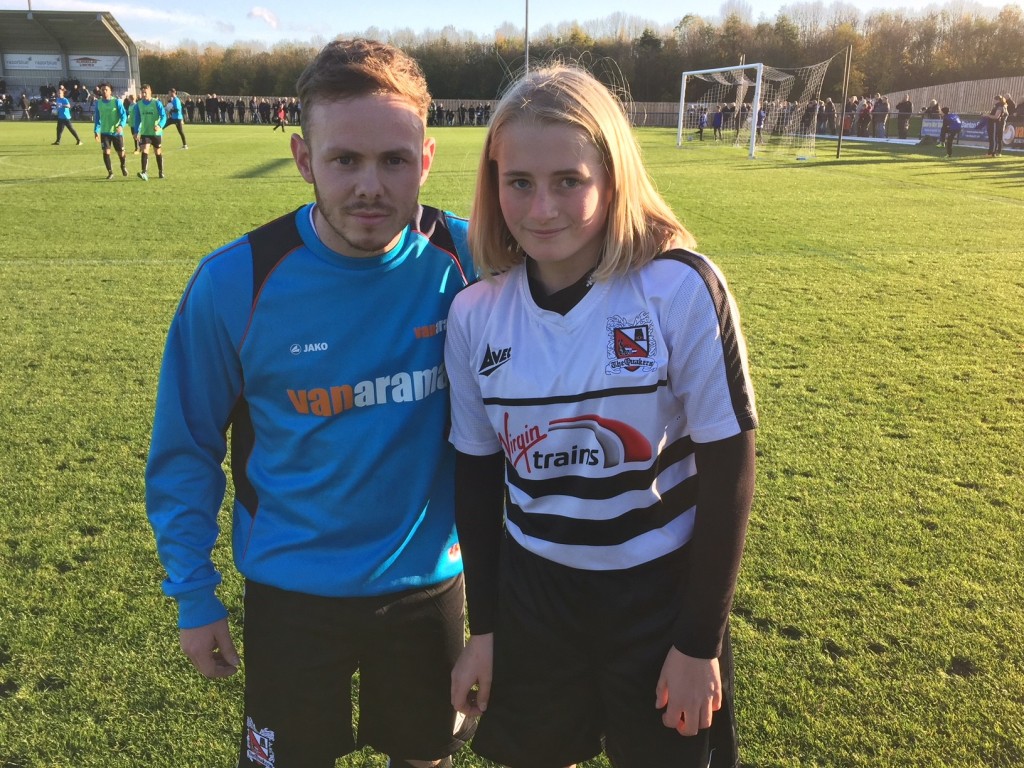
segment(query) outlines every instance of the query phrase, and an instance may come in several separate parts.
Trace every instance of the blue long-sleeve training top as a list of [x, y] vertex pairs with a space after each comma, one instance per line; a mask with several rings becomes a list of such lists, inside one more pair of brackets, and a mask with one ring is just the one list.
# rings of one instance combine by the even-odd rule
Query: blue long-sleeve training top
[[[227, 615], [214, 590], [221, 579], [211, 560], [226, 479], [222, 466], [231, 429], [231, 469], [234, 485], [232, 540], [235, 566], [249, 579], [283, 589], [325, 596], [365, 596], [430, 585], [459, 574], [463, 568], [454, 527], [454, 453], [447, 441], [449, 403], [444, 358], [446, 319], [451, 301], [466, 282], [456, 251], [466, 255], [466, 221], [425, 207], [417, 225], [407, 227], [394, 249], [376, 258], [350, 258], [329, 250], [315, 235], [310, 204], [258, 231], [274, 229], [272, 249], [253, 233], [216, 250], [200, 263], [187, 287], [169, 330], [160, 380], [146, 480], [147, 510], [167, 574], [163, 591], [178, 601], [180, 628], [203, 626]], [[449, 237], [431, 240], [421, 232], [428, 214]]]

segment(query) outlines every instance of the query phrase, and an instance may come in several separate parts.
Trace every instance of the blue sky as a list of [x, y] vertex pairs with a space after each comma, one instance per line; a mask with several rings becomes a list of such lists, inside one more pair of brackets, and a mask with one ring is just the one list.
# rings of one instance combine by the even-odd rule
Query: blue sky
[[[283, 41], [326, 41], [340, 34], [361, 34], [374, 27], [385, 32], [408, 28], [418, 34], [448, 26], [489, 39], [506, 22], [521, 30], [525, 20], [526, 0], [514, 2], [489, 0], [379, 0], [375, 2], [343, 0], [152, 0], [145, 2], [118, 0], [103, 4], [80, 0], [0, 0], [0, 9], [11, 10], [41, 10], [110, 11], [133, 39], [172, 48], [184, 40], [225, 45], [240, 41], [258, 41], [269, 45]], [[532, 34], [546, 26], [575, 20], [580, 22], [603, 21], [615, 13], [632, 22], [645, 21], [671, 26], [689, 12], [712, 20], [722, 18], [721, 0], [712, 4], [690, 0], [641, 0], [627, 3], [622, 0], [529, 0], [529, 25]], [[871, 10], [901, 8], [912, 12], [945, 5], [929, 0], [840, 0], [840, 4], [868, 14]], [[747, 9], [751, 20], [774, 17], [782, 7], [792, 4], [783, 0], [727, 0], [731, 4]], [[995, 0], [967, 4], [998, 8], [1009, 3]], [[827, 15], [833, 1], [820, 3]]]

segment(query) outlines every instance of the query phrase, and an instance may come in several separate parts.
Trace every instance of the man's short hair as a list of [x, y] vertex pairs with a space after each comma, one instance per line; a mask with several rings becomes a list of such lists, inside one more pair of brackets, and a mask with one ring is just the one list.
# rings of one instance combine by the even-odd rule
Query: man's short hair
[[425, 122], [431, 98], [423, 71], [415, 60], [393, 45], [367, 39], [357, 38], [348, 40], [334, 40], [324, 47], [298, 78], [296, 89], [304, 116], [308, 115], [310, 107], [321, 101], [333, 101], [367, 95], [388, 94], [407, 100]]

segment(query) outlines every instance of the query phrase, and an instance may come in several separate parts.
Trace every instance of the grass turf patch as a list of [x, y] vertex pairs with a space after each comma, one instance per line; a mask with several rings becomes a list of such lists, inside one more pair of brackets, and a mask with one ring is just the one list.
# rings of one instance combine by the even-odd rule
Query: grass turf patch
[[[733, 619], [742, 757], [747, 766], [1015, 766], [1024, 762], [1024, 591], [1022, 534], [1024, 394], [1024, 158], [987, 158], [966, 149], [950, 163], [929, 148], [845, 145], [841, 161], [826, 142], [808, 163], [754, 159], [731, 147], [675, 149], [674, 131], [651, 129], [638, 134], [657, 186], [727, 276], [742, 313], [760, 412], [758, 486]], [[187, 126], [190, 151], [169, 136], [165, 180], [138, 181], [139, 159], [129, 154], [129, 176], [108, 181], [97, 144], [51, 146], [53, 124], [0, 125], [0, 200], [5, 232], [0, 245], [0, 628], [0, 766], [7, 768], [174, 765], [196, 768], [232, 764], [240, 726], [241, 678], [214, 683], [199, 678], [178, 649], [174, 607], [158, 591], [162, 575], [143, 508], [143, 470], [164, 333], [189, 274], [206, 252], [309, 200], [312, 192], [292, 166], [287, 138], [265, 126]], [[437, 129], [438, 154], [423, 200], [468, 215], [483, 129]], [[223, 538], [214, 556], [226, 577], [221, 593], [237, 622], [241, 586]], [[366, 751], [339, 762], [344, 766], [384, 766], [383, 759]], [[487, 765], [467, 751], [456, 757], [459, 768]]]

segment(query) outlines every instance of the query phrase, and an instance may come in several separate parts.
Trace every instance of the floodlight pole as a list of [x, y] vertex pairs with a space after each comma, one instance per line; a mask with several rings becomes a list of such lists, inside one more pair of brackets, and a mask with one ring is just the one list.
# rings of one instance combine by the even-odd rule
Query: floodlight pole
[[529, 42], [529, 0], [525, 0], [525, 73], [529, 74], [529, 61], [530, 57], [529, 52], [530, 47]]

